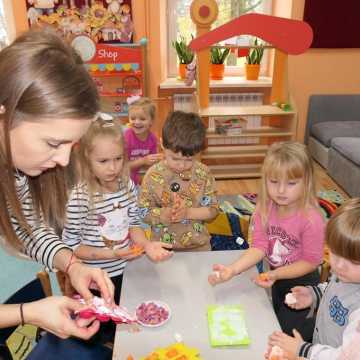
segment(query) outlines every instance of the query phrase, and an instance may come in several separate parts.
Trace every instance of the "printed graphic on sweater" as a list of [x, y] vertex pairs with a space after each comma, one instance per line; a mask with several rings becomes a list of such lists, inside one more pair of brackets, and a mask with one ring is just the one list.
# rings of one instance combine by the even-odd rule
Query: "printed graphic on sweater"
[[345, 326], [346, 322], [348, 316], [349, 310], [343, 306], [337, 296], [334, 296], [330, 301], [329, 309], [330, 317], [332, 318], [334, 322], [340, 326]]
[[271, 265], [275, 267], [286, 265], [293, 263], [295, 259], [292, 258], [295, 256], [296, 251], [300, 246], [300, 242], [297, 238], [292, 235], [287, 233], [282, 227], [278, 226], [270, 226], [267, 231], [267, 233], [269, 236], [268, 258]]
[[113, 248], [109, 242], [116, 242], [112, 245], [121, 245], [127, 241], [128, 241], [128, 233], [129, 225], [128, 208], [122, 208], [121, 209], [119, 205], [115, 206], [114, 204], [114, 210], [108, 213], [98, 215], [98, 219], [99, 229], [101, 235], [107, 247]]

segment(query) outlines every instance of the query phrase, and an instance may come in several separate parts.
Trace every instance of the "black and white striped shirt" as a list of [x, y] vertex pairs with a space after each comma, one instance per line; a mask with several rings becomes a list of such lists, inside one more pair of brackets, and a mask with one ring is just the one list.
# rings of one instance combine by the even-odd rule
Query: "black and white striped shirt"
[[[121, 209], [128, 217], [129, 227], [140, 226], [137, 203], [136, 190], [134, 183], [130, 180], [126, 187], [121, 181], [118, 192], [112, 193], [95, 193], [91, 204], [88, 188], [86, 184], [81, 184], [75, 187], [70, 196], [67, 208], [67, 220], [63, 232], [63, 241], [68, 245], [74, 249], [81, 244], [84, 245], [102, 248], [108, 247], [107, 246], [102, 235], [101, 224], [99, 219], [107, 217], [116, 209]], [[102, 260], [83, 260], [83, 262], [91, 266], [99, 267], [106, 271], [110, 277], [120, 275], [123, 271], [126, 264], [126, 260], [120, 259], [106, 259]], [[128, 246], [128, 240], [118, 246], [118, 248], [124, 248]]]
[[16, 185], [17, 195], [20, 201], [22, 210], [27, 221], [32, 231], [30, 235], [28, 233], [19, 223], [15, 217], [11, 215], [11, 221], [15, 232], [18, 237], [24, 244], [24, 248], [25, 254], [29, 256], [33, 259], [51, 269], [54, 269], [53, 262], [54, 257], [58, 251], [64, 248], [69, 248], [59, 239], [54, 230], [46, 225], [41, 214], [40, 219], [38, 218], [34, 209], [27, 176], [18, 174], [15, 176], [16, 180]]

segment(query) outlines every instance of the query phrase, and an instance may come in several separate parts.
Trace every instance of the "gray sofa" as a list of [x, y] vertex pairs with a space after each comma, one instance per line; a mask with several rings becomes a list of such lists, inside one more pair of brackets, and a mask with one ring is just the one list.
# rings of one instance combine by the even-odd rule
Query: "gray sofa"
[[353, 95], [312, 95], [309, 100], [306, 132], [305, 133], [305, 140], [312, 155], [327, 171], [330, 176], [352, 197], [360, 196], [360, 94]]

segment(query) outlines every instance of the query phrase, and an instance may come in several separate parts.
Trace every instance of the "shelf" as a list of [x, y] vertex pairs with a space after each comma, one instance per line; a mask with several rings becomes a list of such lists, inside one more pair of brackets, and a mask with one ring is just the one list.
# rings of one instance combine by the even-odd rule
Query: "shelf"
[[[270, 77], [266, 77], [260, 76], [258, 80], [246, 80], [244, 76], [226, 76], [221, 80], [210, 80], [210, 88], [271, 88], [272, 84], [272, 80]], [[176, 78], [168, 78], [158, 86], [161, 89], [196, 89], [196, 81], [190, 86], [185, 85], [184, 80]]]
[[228, 165], [208, 165], [213, 176], [217, 179], [226, 179], [247, 178], [256, 178], [261, 176], [261, 164], [244, 164], [238, 165], [230, 164]]
[[293, 111], [285, 111], [276, 106], [270, 105], [258, 105], [256, 106], [238, 106], [230, 107], [212, 106], [203, 109], [199, 109], [199, 115], [203, 117], [216, 116], [248, 116], [252, 115], [271, 116], [275, 116], [282, 115], [280, 116], [292, 115], [296, 113]]
[[267, 145], [235, 145], [223, 146], [211, 145], [202, 153], [201, 157], [203, 160], [239, 158], [243, 158], [244, 157], [249, 158], [254, 158], [265, 157], [268, 147]]
[[110, 71], [112, 72], [106, 71], [102, 72], [98, 71], [89, 71], [89, 74], [93, 77], [117, 77], [136, 76], [141, 77], [142, 75], [142, 71]]
[[141, 92], [139, 93], [115, 93], [117, 92], [111, 93], [105, 93], [101, 92], [98, 94], [102, 97], [126, 97], [137, 96], [141, 96]]
[[209, 138], [227, 138], [250, 137], [283, 137], [294, 136], [295, 134], [289, 130], [275, 127], [262, 126], [264, 127], [257, 128], [243, 129], [241, 134], [234, 135], [218, 134], [213, 131], [207, 129], [207, 133], [206, 137]]

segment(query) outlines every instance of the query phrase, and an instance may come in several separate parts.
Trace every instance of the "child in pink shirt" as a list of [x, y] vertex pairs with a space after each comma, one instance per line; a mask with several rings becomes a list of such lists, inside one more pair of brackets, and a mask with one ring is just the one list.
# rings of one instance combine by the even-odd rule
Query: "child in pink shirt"
[[155, 117], [155, 106], [151, 100], [147, 98], [140, 98], [130, 104], [128, 109], [130, 128], [126, 130], [124, 135], [125, 139], [131, 173], [131, 178], [137, 186], [140, 184], [140, 170], [145, 169], [162, 159], [162, 154], [158, 154], [158, 140], [154, 134], [150, 130]]
[[313, 166], [309, 155], [304, 145], [296, 142], [285, 142], [271, 145], [264, 161], [262, 172], [262, 180], [258, 203], [252, 221], [252, 246], [241, 257], [238, 261], [228, 266], [217, 264], [213, 266], [214, 273], [209, 276], [209, 282], [213, 285], [229, 280], [236, 275], [248, 269], [265, 258], [269, 263], [270, 271], [254, 280], [258, 285], [266, 288], [271, 286], [273, 306], [281, 327], [285, 333], [290, 334], [295, 327], [305, 339], [311, 340], [315, 321], [311, 318], [307, 318], [308, 310], [294, 310], [287, 306], [284, 301], [287, 293], [296, 285], [316, 285], [319, 281], [318, 265], [322, 263], [325, 228], [323, 217], [319, 210], [314, 185]]

